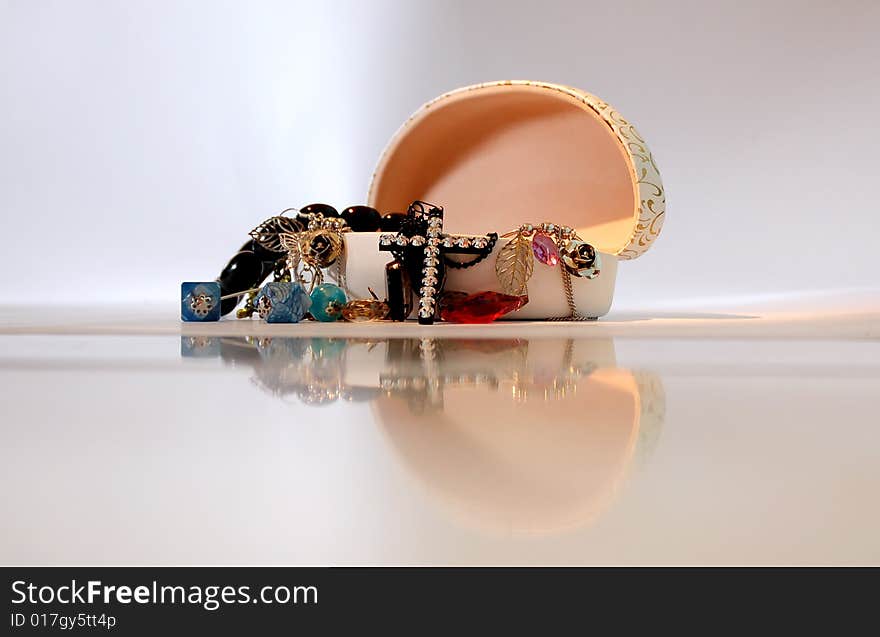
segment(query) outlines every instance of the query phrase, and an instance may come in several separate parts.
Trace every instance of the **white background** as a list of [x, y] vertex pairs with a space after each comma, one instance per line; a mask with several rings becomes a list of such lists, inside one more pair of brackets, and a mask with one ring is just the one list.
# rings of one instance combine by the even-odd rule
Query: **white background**
[[406, 117], [424, 101], [457, 86], [497, 79], [538, 79], [574, 85], [606, 98], [639, 127], [655, 154], [668, 191], [668, 220], [661, 238], [644, 258], [621, 265], [616, 307], [638, 307], [677, 299], [742, 298], [836, 288], [869, 288], [876, 285], [878, 228], [876, 169], [878, 149], [880, 4], [871, 1], [805, 2], [336, 2], [125, 2], [0, 1], [0, 226], [4, 243], [0, 282], [5, 304], [142, 301], [176, 304], [179, 280], [212, 279], [255, 223], [283, 208], [319, 200], [343, 206], [364, 201], [371, 171], [386, 141]]

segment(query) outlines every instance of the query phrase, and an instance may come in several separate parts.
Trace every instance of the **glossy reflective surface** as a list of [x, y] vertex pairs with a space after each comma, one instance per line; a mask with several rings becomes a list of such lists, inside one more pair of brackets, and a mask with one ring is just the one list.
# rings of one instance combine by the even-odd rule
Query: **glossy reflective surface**
[[598, 325], [568, 326], [523, 338], [507, 326], [490, 326], [464, 336], [442, 330], [398, 329], [398, 337], [377, 336], [365, 329], [348, 338], [235, 333], [243, 323], [223, 322], [197, 332], [108, 334], [12, 328], [0, 337], [0, 392], [4, 408], [0, 450], [5, 518], [0, 563], [288, 563], [292, 564], [471, 563], [880, 563], [880, 433], [876, 406], [880, 377], [880, 344], [872, 333], [835, 338], [750, 338], [718, 332], [717, 338], [683, 338], [679, 333], [604, 335]]

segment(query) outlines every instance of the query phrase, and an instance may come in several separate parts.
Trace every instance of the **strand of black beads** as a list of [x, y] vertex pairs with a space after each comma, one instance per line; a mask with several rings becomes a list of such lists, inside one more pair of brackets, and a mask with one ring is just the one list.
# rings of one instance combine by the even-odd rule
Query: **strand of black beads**
[[[248, 240], [232, 258], [220, 274], [216, 281], [220, 284], [221, 296], [231, 295], [258, 287], [273, 271], [277, 261], [285, 257], [285, 253], [269, 251], [253, 240]], [[225, 315], [231, 312], [241, 300], [241, 296], [235, 296], [221, 301], [221, 315]]]
[[386, 232], [398, 232], [407, 214], [399, 212], [390, 212], [383, 215], [373, 207], [362, 205], [349, 206], [340, 213], [333, 206], [323, 203], [313, 203], [299, 209], [297, 219], [304, 224], [308, 224], [310, 214], [319, 213], [326, 218], [340, 217], [345, 220], [350, 229], [355, 232], [374, 232], [380, 230]]

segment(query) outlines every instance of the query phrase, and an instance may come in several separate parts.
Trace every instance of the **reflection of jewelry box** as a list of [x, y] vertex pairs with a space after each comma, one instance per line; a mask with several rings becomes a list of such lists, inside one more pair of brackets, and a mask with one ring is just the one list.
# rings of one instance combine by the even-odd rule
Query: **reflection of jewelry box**
[[[368, 204], [384, 212], [405, 210], [410, 202], [419, 198], [445, 207], [445, 228], [450, 232], [476, 234], [511, 231], [523, 223], [551, 222], [570, 226], [603, 254], [603, 274], [594, 280], [573, 278], [574, 296], [580, 313], [591, 317], [605, 314], [611, 306], [617, 260], [636, 258], [646, 251], [658, 235], [664, 219], [665, 193], [652, 155], [637, 130], [605, 101], [577, 89], [543, 82], [513, 81], [485, 83], [449, 92], [424, 105], [397, 131], [380, 159], [370, 188]], [[544, 318], [564, 314], [567, 307], [562, 281], [557, 273], [536, 267], [533, 284], [529, 286], [530, 303], [509, 318]], [[469, 291], [498, 288], [494, 276], [494, 255], [473, 269], [451, 271], [447, 288]], [[365, 260], [364, 272], [376, 269], [364, 237], [352, 234], [349, 247], [349, 285], [356, 289], [365, 285], [358, 277], [360, 261]], [[385, 263], [387, 255], [375, 256], [377, 262]]]
[[186, 358], [217, 357], [240, 372], [251, 368], [253, 384], [273, 397], [296, 404], [300, 413], [312, 406], [322, 409], [337, 400], [369, 402], [373, 420], [379, 425], [403, 467], [425, 485], [437, 501], [486, 530], [508, 534], [554, 533], [588, 524], [606, 510], [625, 479], [649, 457], [662, 431], [665, 414], [665, 394], [659, 376], [618, 366], [612, 338], [551, 338], [538, 341], [518, 338], [464, 339], [449, 338], [363, 339], [260, 337], [203, 337], [183, 335], [180, 353]]

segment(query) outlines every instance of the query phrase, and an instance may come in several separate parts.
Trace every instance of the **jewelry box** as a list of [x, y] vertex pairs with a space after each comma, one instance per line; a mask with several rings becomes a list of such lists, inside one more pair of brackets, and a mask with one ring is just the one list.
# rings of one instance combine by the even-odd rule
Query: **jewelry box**
[[[510, 239], [503, 236], [525, 224], [551, 223], [570, 227], [602, 256], [601, 275], [591, 278], [571, 277], [571, 299], [567, 299], [562, 269], [536, 265], [528, 286], [529, 303], [504, 319], [544, 319], [572, 314], [593, 318], [607, 314], [612, 302], [618, 262], [641, 257], [658, 237], [665, 217], [665, 193], [654, 158], [635, 126], [602, 99], [573, 87], [534, 81], [502, 81], [474, 85], [443, 94], [418, 109], [393, 136], [379, 160], [368, 192], [368, 204], [381, 211], [404, 211], [416, 199], [443, 206], [445, 232], [479, 236], [493, 231], [501, 235], [490, 256], [471, 268], [449, 270], [446, 289], [469, 292], [502, 290], [495, 272], [496, 257]], [[384, 266], [392, 257], [379, 251], [374, 235], [352, 233], [345, 235], [347, 286], [365, 297], [369, 288], [383, 289]]]

